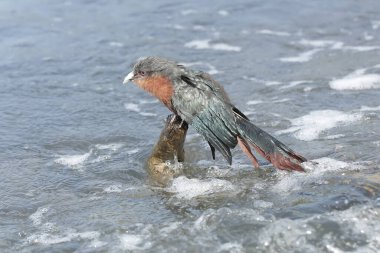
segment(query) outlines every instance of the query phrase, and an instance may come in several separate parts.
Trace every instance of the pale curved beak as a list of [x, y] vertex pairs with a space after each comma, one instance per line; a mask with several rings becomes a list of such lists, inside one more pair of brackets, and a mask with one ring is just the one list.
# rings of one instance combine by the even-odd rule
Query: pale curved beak
[[134, 75], [133, 71], [131, 72], [124, 78], [123, 83], [123, 84], [127, 84], [128, 82], [133, 80]]

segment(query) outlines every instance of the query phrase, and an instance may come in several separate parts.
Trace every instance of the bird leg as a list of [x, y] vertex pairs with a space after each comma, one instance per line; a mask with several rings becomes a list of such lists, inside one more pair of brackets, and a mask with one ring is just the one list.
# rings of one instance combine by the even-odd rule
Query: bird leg
[[181, 118], [181, 122], [179, 126], [179, 128], [183, 128], [182, 127], [185, 121]]
[[259, 168], [259, 164], [256, 158], [252, 153], [250, 148], [249, 145], [246, 140], [239, 136], [237, 136], [238, 143], [243, 152], [245, 153], [252, 162], [255, 168]]

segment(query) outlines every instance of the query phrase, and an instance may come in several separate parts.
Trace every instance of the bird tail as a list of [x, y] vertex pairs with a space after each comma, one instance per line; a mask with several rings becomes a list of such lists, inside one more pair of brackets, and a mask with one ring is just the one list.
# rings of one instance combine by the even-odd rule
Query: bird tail
[[300, 163], [307, 161], [305, 158], [297, 154], [291, 149], [281, 142], [263, 130], [251, 123], [246, 116], [239, 111], [238, 112], [234, 112], [238, 114], [236, 118], [237, 128], [241, 138], [248, 142], [258, 153], [271, 163], [277, 168], [283, 170], [289, 170], [304, 171], [304, 170]]

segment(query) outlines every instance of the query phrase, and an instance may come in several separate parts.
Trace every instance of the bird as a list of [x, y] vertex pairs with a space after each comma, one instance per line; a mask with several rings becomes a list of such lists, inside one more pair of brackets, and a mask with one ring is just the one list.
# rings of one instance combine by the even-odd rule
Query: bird
[[170, 59], [156, 56], [150, 56], [138, 60], [133, 66], [132, 70], [123, 80], [124, 85], [131, 81], [144, 90], [157, 98], [173, 113], [178, 116], [203, 136], [210, 146], [212, 157], [215, 161], [215, 150], [219, 151], [230, 165], [232, 165], [232, 157], [231, 150], [238, 145], [251, 161], [255, 169], [260, 167], [257, 159], [252, 152], [251, 147], [275, 167], [281, 170], [305, 172], [302, 165], [307, 159], [297, 153], [268, 133], [252, 123], [250, 119], [234, 106], [222, 85], [206, 72], [191, 69]]

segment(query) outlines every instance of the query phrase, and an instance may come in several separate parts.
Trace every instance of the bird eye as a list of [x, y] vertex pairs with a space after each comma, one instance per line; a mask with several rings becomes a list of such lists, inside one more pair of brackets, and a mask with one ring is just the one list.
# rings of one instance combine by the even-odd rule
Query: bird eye
[[145, 71], [138, 71], [138, 75], [143, 76], [145, 75]]

